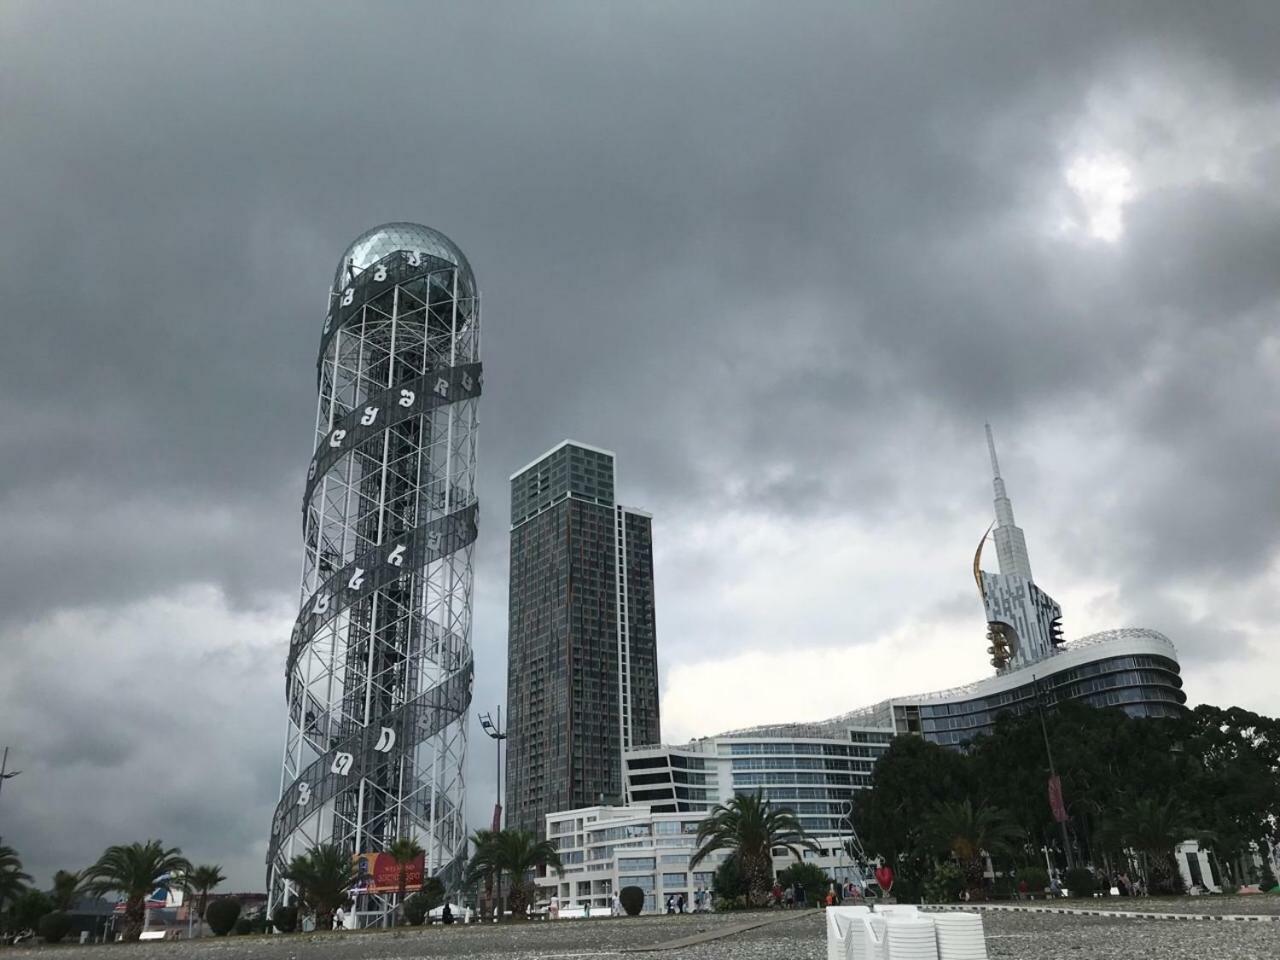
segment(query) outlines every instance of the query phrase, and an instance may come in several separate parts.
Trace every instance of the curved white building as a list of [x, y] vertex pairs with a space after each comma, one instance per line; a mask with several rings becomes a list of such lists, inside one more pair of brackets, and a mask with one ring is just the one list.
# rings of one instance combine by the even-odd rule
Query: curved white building
[[996, 517], [992, 532], [1000, 573], [981, 570], [982, 543], [974, 559], [973, 572], [986, 615], [988, 650], [996, 674], [961, 686], [921, 694], [895, 697], [819, 722], [773, 724], [735, 730], [679, 746], [649, 746], [626, 751], [627, 802], [649, 805], [655, 812], [701, 811], [736, 794], [761, 790], [767, 798], [793, 808], [807, 830], [817, 834], [854, 832], [846, 817], [849, 792], [870, 786], [872, 766], [895, 735], [914, 734], [956, 749], [991, 729], [1000, 713], [1021, 714], [1070, 699], [1096, 707], [1117, 707], [1134, 717], [1173, 717], [1186, 709], [1177, 653], [1169, 639], [1153, 629], [1129, 628], [1100, 632], [1066, 643], [1062, 637], [1062, 609], [1032, 579], [1025, 537], [1016, 525], [988, 425], [987, 436], [992, 466]]

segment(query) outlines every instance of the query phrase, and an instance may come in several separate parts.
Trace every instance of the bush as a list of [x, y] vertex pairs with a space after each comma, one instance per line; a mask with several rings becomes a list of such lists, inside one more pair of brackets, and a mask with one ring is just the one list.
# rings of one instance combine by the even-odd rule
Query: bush
[[991, 888], [991, 893], [992, 899], [999, 900], [1012, 900], [1016, 898], [1017, 890], [1017, 879], [1006, 876], [996, 878]]
[[1046, 869], [1035, 866], [1019, 868], [1016, 880], [1017, 884], [1026, 881], [1028, 894], [1038, 897], [1042, 897], [1049, 883], [1049, 877]]
[[252, 921], [247, 917], [242, 917], [237, 919], [234, 925], [235, 934], [240, 935], [247, 935], [254, 932], [254, 926]]
[[922, 885], [922, 893], [929, 902], [942, 903], [957, 901], [965, 886], [964, 872], [959, 865], [951, 861], [937, 863]]
[[213, 901], [207, 906], [205, 918], [215, 936], [225, 936], [235, 928], [241, 909], [241, 903], [235, 897], [224, 897]]
[[403, 920], [415, 926], [422, 925], [431, 907], [427, 896], [420, 892], [407, 897], [402, 908]]
[[282, 904], [276, 907], [272, 914], [272, 923], [276, 930], [282, 933], [292, 933], [297, 929], [298, 919], [298, 910], [296, 906]]
[[1180, 895], [1185, 892], [1181, 875], [1169, 856], [1152, 858], [1149, 871], [1149, 893], [1156, 895]]
[[749, 908], [746, 896], [735, 896], [730, 898], [716, 899], [715, 904], [717, 912], [727, 912], [745, 910]]
[[1072, 898], [1088, 898], [1093, 896], [1096, 888], [1096, 880], [1091, 871], [1083, 867], [1076, 867], [1066, 871], [1064, 878], [1064, 884]]
[[1277, 879], [1271, 865], [1270, 859], [1264, 852], [1259, 889], [1263, 892], [1273, 892], [1277, 886]]
[[645, 892], [637, 886], [626, 886], [619, 891], [619, 899], [628, 916], [637, 916], [643, 911], [645, 900]]
[[71, 918], [65, 911], [53, 911], [40, 918], [38, 925], [38, 933], [46, 943], [55, 944], [61, 941], [69, 931], [71, 926]]
[[899, 876], [893, 883], [891, 896], [899, 903], [908, 904], [921, 902], [921, 889], [922, 885], [915, 880]]

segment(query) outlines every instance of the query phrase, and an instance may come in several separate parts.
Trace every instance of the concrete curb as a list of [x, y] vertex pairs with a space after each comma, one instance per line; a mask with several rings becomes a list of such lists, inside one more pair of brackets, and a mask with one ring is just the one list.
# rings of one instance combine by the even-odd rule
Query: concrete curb
[[648, 953], [680, 949], [725, 938], [763, 927], [809, 916], [820, 915], [821, 911], [813, 910], [784, 911], [782, 916], [769, 916], [755, 920], [704, 931], [681, 938], [651, 945], [621, 948], [618, 952], [622, 954], [641, 953]]
[[973, 911], [1042, 913], [1081, 916], [1106, 917], [1118, 917], [1128, 919], [1168, 920], [1179, 921], [1214, 921], [1280, 923], [1280, 915], [1252, 915], [1173, 913], [1164, 913], [1140, 911], [1105, 910], [1074, 908], [1043, 907], [985, 904], [933, 904], [921, 906], [922, 911]]

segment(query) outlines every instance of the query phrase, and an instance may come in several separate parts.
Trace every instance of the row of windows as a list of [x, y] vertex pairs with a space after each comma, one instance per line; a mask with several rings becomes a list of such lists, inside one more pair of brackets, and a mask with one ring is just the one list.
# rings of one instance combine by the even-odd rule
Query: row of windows
[[872, 770], [873, 762], [869, 760], [848, 760], [844, 759], [800, 757], [794, 758], [749, 758], [734, 758], [731, 762], [732, 770], [788, 769], [811, 770], [854, 770], [866, 772]]
[[777, 754], [818, 755], [828, 755], [849, 756], [849, 747], [835, 744], [750, 742], [742, 743], [730, 743], [730, 755]]
[[870, 782], [870, 774], [818, 773], [734, 773], [733, 778], [734, 787], [745, 787], [784, 784], [816, 784], [863, 785]]

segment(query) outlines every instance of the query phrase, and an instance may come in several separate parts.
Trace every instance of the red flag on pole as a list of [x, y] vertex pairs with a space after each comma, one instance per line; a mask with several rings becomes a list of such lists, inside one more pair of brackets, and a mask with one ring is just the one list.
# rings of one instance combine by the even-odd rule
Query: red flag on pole
[[1048, 794], [1049, 802], [1055, 821], [1061, 823], [1069, 820], [1065, 807], [1060, 778], [1055, 774], [1048, 779]]

